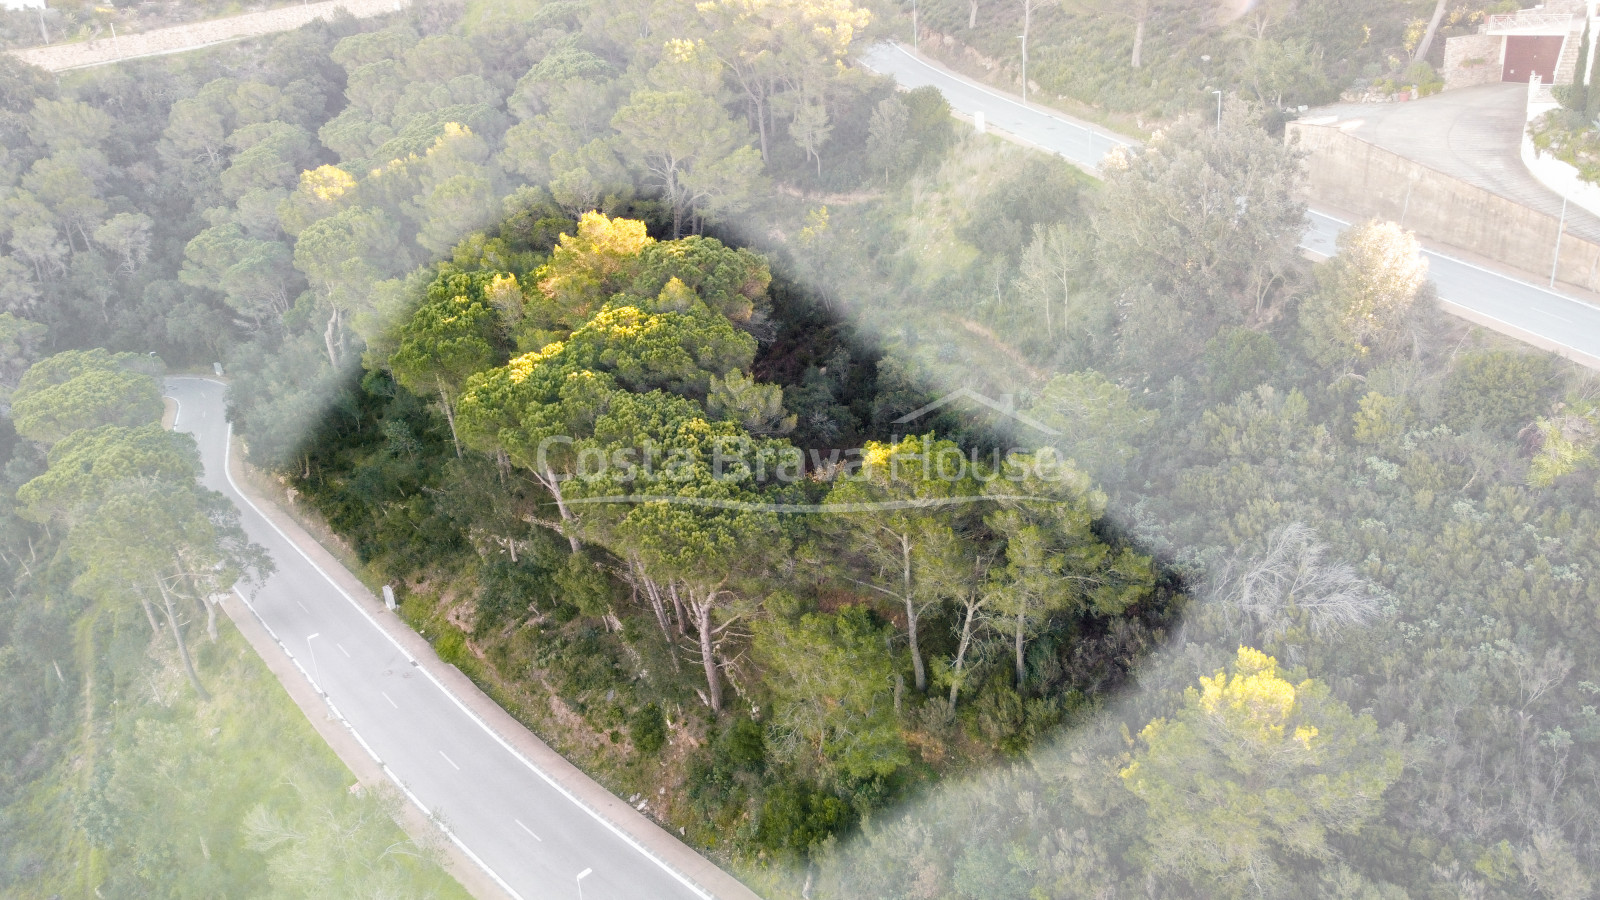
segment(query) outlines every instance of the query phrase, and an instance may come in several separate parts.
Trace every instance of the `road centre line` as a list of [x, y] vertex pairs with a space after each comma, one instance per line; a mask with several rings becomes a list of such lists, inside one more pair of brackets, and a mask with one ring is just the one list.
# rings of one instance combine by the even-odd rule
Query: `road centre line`
[[443, 750], [439, 750], [439, 755], [445, 759], [446, 763], [447, 762], [458, 771], [461, 771], [461, 767], [458, 765], [445, 754]]
[[519, 820], [513, 819], [514, 823], [537, 841], [542, 842], [542, 838], [541, 838]]

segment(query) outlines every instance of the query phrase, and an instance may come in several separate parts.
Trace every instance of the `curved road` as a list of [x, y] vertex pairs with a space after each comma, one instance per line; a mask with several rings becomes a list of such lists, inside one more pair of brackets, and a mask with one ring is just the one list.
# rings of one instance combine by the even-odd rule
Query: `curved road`
[[553, 778], [497, 734], [429, 669], [435, 662], [416, 658], [238, 488], [227, 468], [231, 431], [224, 416], [226, 386], [210, 379], [177, 377], [167, 380], [165, 392], [179, 404], [175, 428], [196, 437], [204, 466], [203, 484], [224, 494], [239, 507], [246, 534], [270, 553], [277, 570], [247, 602], [369, 752], [424, 813], [447, 825], [450, 838], [512, 896], [523, 899], [579, 897], [578, 873], [591, 869], [580, 885], [584, 900], [708, 900], [714, 895], [682, 873], [701, 863], [700, 880], [714, 883], [722, 898], [756, 898], [719, 871], [707, 878], [709, 864], [681, 844], [663, 847], [664, 834], [644, 820], [615, 825], [595, 813], [598, 785], [569, 773]]
[[[1595, 368], [1600, 368], [1600, 307], [1426, 247], [1423, 252], [1444, 307], [1459, 316]], [[929, 63], [898, 44], [886, 43], [874, 46], [860, 58], [867, 67], [895, 78], [905, 88], [933, 85], [943, 93], [955, 111], [968, 115], [982, 111], [988, 122], [1027, 143], [1093, 170], [1115, 146], [1138, 147], [1136, 142], [1106, 130], [1019, 100]], [[1301, 247], [1314, 253], [1332, 255], [1335, 238], [1349, 223], [1314, 209]]]

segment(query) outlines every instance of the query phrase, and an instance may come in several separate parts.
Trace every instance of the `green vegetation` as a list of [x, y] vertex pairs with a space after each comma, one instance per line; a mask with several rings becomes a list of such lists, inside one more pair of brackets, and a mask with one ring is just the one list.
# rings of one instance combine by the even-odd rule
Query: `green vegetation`
[[110, 38], [113, 25], [121, 35], [174, 25], [288, 5], [288, 0], [257, 0], [247, 3], [236, 0], [186, 0], [182, 2], [153, 2], [119, 5], [100, 5], [84, 0], [57, 0], [42, 11], [36, 9], [0, 11], [0, 49], [10, 49], [50, 43]]
[[[861, 398], [842, 391], [804, 417], [784, 412], [789, 395], [804, 402], [805, 380], [764, 383], [750, 373], [794, 362], [765, 356], [752, 332], [769, 334], [768, 348], [818, 339], [768, 296], [772, 277], [761, 257], [705, 237], [652, 240], [642, 223], [589, 212], [551, 248], [486, 237], [534, 268], [507, 272], [442, 263], [387, 359], [369, 350], [353, 428], [330, 423], [300, 450], [305, 464], [291, 483], [345, 535], [377, 576], [414, 585], [405, 611], [447, 658], [475, 674], [533, 726], [601, 771], [619, 794], [657, 787], [655, 814], [742, 861], [802, 859], [827, 837], [940, 772], [1019, 752], [1082, 706], [1090, 672], [1116, 680], [1123, 664], [1103, 654], [1067, 671], [1049, 658], [1076, 633], [1117, 628], [1141, 635], [1162, 621], [1175, 599], [1149, 559], [1100, 536], [1105, 499], [1082, 473], [1048, 453], [993, 463], [931, 434], [825, 450], [838, 465], [823, 463], [812, 440], [873, 433], [928, 397], [866, 377]], [[547, 690], [577, 716], [553, 717], [529, 711]], [[831, 366], [851, 366], [852, 347], [827, 349]], [[856, 421], [851, 406], [863, 399], [877, 421]], [[815, 504], [856, 513], [796, 513]], [[631, 494], [649, 502], [607, 502]]]
[[[159, 513], [193, 527], [182, 553], [133, 528], [153, 513], [128, 471], [172, 489], [191, 472], [155, 429], [131, 354], [234, 371], [230, 414], [251, 458], [349, 542], [370, 577], [404, 584], [402, 612], [438, 649], [562, 752], [775, 897], [810, 896], [1587, 896], [1596, 870], [1594, 618], [1600, 416], [1592, 377], [1439, 316], [1411, 237], [1385, 222], [1357, 225], [1323, 265], [1298, 257], [1300, 158], [1271, 133], [1279, 108], [1390, 80], [1427, 82], [1423, 61], [1488, 7], [1406, 3], [1259, 3], [1221, 20], [1180, 4], [922, 4], [923, 23], [992, 54], [1003, 82], [1023, 15], [1041, 92], [1157, 120], [1160, 135], [1092, 180], [1055, 160], [956, 129], [930, 92], [901, 93], [847, 60], [897, 13], [844, 3], [476, 4], [469, 16], [429, 4], [384, 21], [316, 25], [224, 59], [204, 54], [52, 80], [24, 70], [1, 82], [0, 381], [26, 439], [7, 436], [6, 497], [3, 740], [7, 809], [52, 809], [48, 835], [1, 828], [12, 871], [36, 879], [59, 852], [120, 880], [254, 869], [291, 896], [333, 839], [289, 819], [334, 802], [284, 790], [225, 811], [229, 849], [165, 836], [163, 813], [112, 834], [82, 824], [93, 795], [71, 755], [136, 743], [142, 692], [198, 723], [239, 701], [226, 630], [200, 639], [199, 573], [251, 568], [248, 555], [196, 491]], [[1243, 94], [1218, 121], [1182, 114], [1219, 88]], [[903, 420], [957, 387], [990, 398]], [[965, 473], [929, 478], [915, 462], [960, 454]], [[190, 732], [141, 746], [198, 756]], [[1429, 9], [1443, 10], [1431, 48], [1421, 53]], [[751, 473], [722, 479], [731, 447]], [[73, 512], [104, 494], [106, 517]], [[648, 446], [676, 466], [643, 467]]]
[[[311, 897], [333, 888], [346, 896], [461, 896], [439, 865], [435, 848], [413, 846], [397, 830], [398, 795], [347, 792], [348, 774], [239, 634], [218, 620], [216, 598], [241, 580], [258, 583], [271, 565], [245, 538], [230, 504], [198, 484], [199, 458], [191, 438], [161, 429], [158, 388], [147, 357], [120, 358], [98, 351], [67, 351], [37, 362], [21, 377], [12, 412], [24, 435], [7, 429], [5, 506], [7, 599], [0, 606], [0, 673], [6, 686], [0, 748], [7, 763], [0, 799], [0, 891], [9, 896]], [[199, 620], [205, 621], [205, 640], [193, 637]]]
[[[1600, 129], [1595, 123], [1600, 114], [1600, 91], [1584, 83], [1585, 79], [1579, 77], [1574, 84], [1552, 86], [1552, 93], [1561, 106], [1528, 123], [1527, 130], [1537, 152], [1549, 154], [1575, 168], [1579, 178], [1592, 184], [1600, 184]], [[1594, 36], [1586, 27], [1579, 50], [1579, 60], [1587, 59]], [[1597, 73], [1591, 68], [1587, 80], [1592, 83]]]
[[[1187, 0], [1075, 0], [1000, 3], [989, 0], [928, 0], [917, 5], [923, 34], [920, 49], [969, 74], [1020, 94], [1022, 62], [1018, 34], [1028, 33], [1030, 98], [1096, 117], [1111, 116], [1137, 131], [1149, 130], [1187, 110], [1213, 110], [1215, 89], [1267, 108], [1270, 123], [1299, 106], [1335, 102], [1343, 92], [1389, 94], [1415, 87], [1424, 96], [1443, 87], [1437, 75], [1447, 37], [1474, 32], [1486, 14], [1516, 10], [1516, 0], [1474, 0], [1442, 4], [1431, 0], [1331, 0], [1313, 3], [1279, 0], [1216, 3]], [[893, 37], [910, 44], [910, 3], [896, 4]], [[1430, 42], [1421, 46], [1435, 12], [1440, 16]]]

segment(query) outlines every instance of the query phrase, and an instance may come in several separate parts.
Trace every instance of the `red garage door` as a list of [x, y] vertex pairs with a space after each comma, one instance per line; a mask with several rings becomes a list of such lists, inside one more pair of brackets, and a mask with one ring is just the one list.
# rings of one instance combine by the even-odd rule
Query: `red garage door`
[[1559, 35], [1540, 36], [1512, 35], [1506, 37], [1506, 47], [1502, 81], [1526, 83], [1530, 82], [1532, 74], [1537, 73], [1545, 84], [1552, 83], [1555, 69], [1565, 38]]

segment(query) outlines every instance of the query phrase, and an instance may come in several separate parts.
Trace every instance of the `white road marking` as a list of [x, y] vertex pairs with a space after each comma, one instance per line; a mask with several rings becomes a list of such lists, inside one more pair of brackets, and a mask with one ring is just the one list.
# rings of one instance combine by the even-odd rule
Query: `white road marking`
[[461, 767], [455, 763], [441, 750], [439, 752], [444, 759], [458, 771], [460, 771]]
[[309, 614], [310, 612], [308, 608], [300, 601], [298, 599], [294, 602], [304, 611]]
[[519, 820], [514, 819], [514, 823], [537, 841], [542, 842], [542, 838], [541, 838]]
[[349, 652], [340, 644], [336, 642], [336, 647], [348, 658], [353, 658]]
[[380, 693], [390, 704], [394, 709], [399, 709], [398, 705], [384, 692], [380, 691]]

